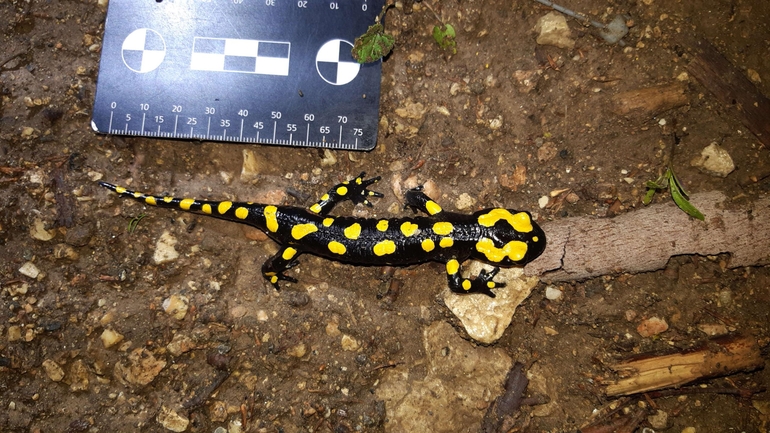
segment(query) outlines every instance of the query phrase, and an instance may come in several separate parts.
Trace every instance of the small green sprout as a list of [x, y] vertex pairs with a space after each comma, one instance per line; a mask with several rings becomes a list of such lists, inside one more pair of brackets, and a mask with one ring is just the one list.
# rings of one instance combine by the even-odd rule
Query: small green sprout
[[689, 197], [682, 187], [679, 181], [671, 168], [667, 168], [664, 174], [657, 181], [647, 181], [646, 186], [648, 190], [642, 202], [646, 205], [650, 203], [655, 192], [669, 189], [672, 197], [677, 206], [686, 213], [691, 216], [702, 221], [705, 219], [703, 214], [689, 202]]
[[137, 228], [141, 220], [147, 216], [145, 213], [143, 213], [133, 218], [129, 221], [127, 230], [129, 234], [133, 234], [134, 232]]
[[433, 32], [433, 37], [437, 43], [443, 50], [447, 51], [451, 50], [452, 54], [456, 54], [457, 53], [455, 40], [456, 34], [454, 27], [450, 24], [445, 24], [442, 26], [434, 25]]
[[384, 33], [384, 27], [378, 22], [369, 27], [366, 33], [356, 39], [352, 52], [352, 57], [361, 64], [374, 62], [389, 54], [394, 46], [394, 37]]

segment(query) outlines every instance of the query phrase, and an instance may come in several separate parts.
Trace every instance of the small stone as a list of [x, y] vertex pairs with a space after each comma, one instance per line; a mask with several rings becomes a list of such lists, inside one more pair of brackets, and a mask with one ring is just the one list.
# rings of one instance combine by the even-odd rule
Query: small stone
[[123, 335], [113, 330], [108, 328], [103, 331], [100, 338], [105, 348], [109, 348], [123, 341], [124, 337]]
[[196, 346], [194, 342], [190, 337], [182, 333], [178, 333], [174, 335], [172, 341], [165, 348], [174, 356], [178, 356], [189, 351], [193, 350]]
[[341, 338], [341, 345], [343, 350], [348, 351], [356, 351], [359, 347], [358, 341], [354, 338], [344, 333]]
[[727, 326], [718, 322], [717, 324], [700, 324], [696, 326], [702, 332], [710, 336], [717, 336], [726, 335], [729, 331]]
[[156, 264], [161, 264], [173, 261], [179, 257], [179, 253], [174, 248], [177, 243], [176, 238], [168, 231], [164, 231], [156, 243], [156, 247], [154, 252], [153, 259]]
[[31, 262], [26, 262], [20, 267], [18, 271], [23, 275], [33, 279], [37, 279], [40, 274], [40, 270], [36, 265]]
[[175, 432], [184, 432], [187, 428], [190, 422], [188, 418], [179, 414], [175, 411], [164, 406], [162, 406], [155, 420], [166, 429]]
[[656, 317], [651, 317], [651, 318], [644, 320], [639, 324], [637, 328], [637, 332], [643, 337], [648, 337], [659, 334], [666, 331], [668, 329], [668, 325], [665, 319], [660, 318]]
[[559, 334], [557, 330], [554, 328], [548, 326], [544, 326], [543, 329], [546, 335], [553, 336], [557, 335]]
[[577, 203], [580, 199], [580, 197], [574, 192], [569, 192], [566, 197], [566, 201], [571, 204], [573, 204]]
[[403, 107], [395, 108], [395, 112], [399, 117], [413, 119], [420, 119], [425, 115], [426, 110], [423, 104], [419, 102], [415, 103], [409, 98], [405, 103]]
[[688, 426], [690, 427], [684, 427], [686, 428], [682, 429], [681, 433], [696, 433], [696, 431], [695, 427]]
[[661, 410], [657, 410], [655, 414], [648, 416], [647, 420], [650, 424], [656, 431], [660, 431], [665, 430], [668, 426], [668, 416], [667, 412]]
[[499, 130], [503, 125], [503, 121], [502, 116], [498, 116], [494, 118], [489, 121], [489, 128], [494, 131]]
[[247, 312], [247, 308], [245, 306], [241, 305], [234, 306], [236, 307], [231, 308], [230, 313], [231, 316], [237, 319], [241, 318], [245, 316]]
[[30, 235], [35, 239], [42, 241], [49, 241], [55, 237], [55, 231], [45, 229], [45, 222], [40, 219], [41, 218], [36, 218], [30, 228]]
[[143, 386], [148, 384], [154, 380], [154, 379], [166, 365], [166, 361], [157, 358], [149, 350], [142, 348], [135, 348], [128, 356], [128, 363], [126, 366], [119, 362], [115, 367], [115, 371], [116, 377], [134, 385]]
[[57, 259], [68, 259], [74, 261], [78, 260], [79, 255], [74, 249], [74, 248], [66, 244], [57, 244], [54, 248], [54, 257]]
[[305, 344], [304, 343], [300, 343], [296, 345], [291, 347], [286, 350], [287, 355], [297, 358], [301, 358], [305, 356], [307, 352], [307, 348]]
[[682, 72], [675, 78], [679, 81], [680, 81], [684, 82], [689, 81], [689, 74], [686, 72]]
[[760, 84], [762, 80], [759, 74], [756, 70], [750, 69], [747, 70], [747, 75], [750, 80], [754, 83], [756, 84]]
[[258, 156], [256, 152], [250, 149], [243, 149], [242, 152], [243, 159], [241, 173], [241, 182], [250, 182], [256, 179], [264, 170], [266, 163]]
[[65, 374], [62, 368], [54, 361], [50, 359], [43, 360], [42, 366], [50, 380], [57, 382], [61, 381], [64, 378]]
[[[216, 400], [211, 403], [209, 410], [209, 416], [211, 421], [218, 422], [224, 422], [227, 418], [227, 406], [226, 402], [220, 400]], [[225, 433], [227, 433], [227, 430], [220, 426]]]
[[188, 310], [189, 306], [189, 300], [186, 296], [178, 294], [173, 294], [168, 298], [163, 301], [162, 306], [165, 312], [173, 317], [178, 320], [183, 320]]
[[571, 32], [567, 23], [566, 18], [561, 13], [551, 12], [539, 19], [535, 27], [535, 31], [539, 34], [536, 41], [538, 45], [550, 45], [562, 48], [572, 49], [576, 42], [570, 38]]
[[554, 143], [549, 141], [544, 143], [537, 151], [538, 162], [546, 162], [552, 159], [558, 154], [558, 150]]
[[8, 327], [7, 334], [7, 341], [9, 342], [13, 342], [18, 341], [22, 338], [21, 327], [17, 325], [13, 325]]
[[323, 152], [323, 157], [321, 161], [321, 166], [331, 166], [337, 163], [337, 159], [333, 152], [332, 151], [328, 149], [324, 149]]
[[692, 159], [691, 165], [708, 174], [721, 177], [725, 177], [735, 170], [735, 165], [729, 153], [715, 142], [713, 142], [702, 150], [701, 155]]
[[472, 197], [466, 193], [462, 193], [458, 198], [455, 203], [456, 209], [463, 211], [470, 209], [476, 203], [476, 199]]
[[557, 288], [553, 286], [550, 285], [546, 287], [545, 294], [546, 298], [550, 300], [558, 300], [562, 298], [563, 294], [563, 292]]
[[549, 197], [546, 195], [542, 196], [538, 199], [538, 204], [539, 208], [543, 209], [548, 205], [549, 201]]
[[88, 372], [87, 368], [83, 360], [79, 359], [72, 363], [69, 370], [70, 390], [74, 392], [87, 390], [89, 385]]

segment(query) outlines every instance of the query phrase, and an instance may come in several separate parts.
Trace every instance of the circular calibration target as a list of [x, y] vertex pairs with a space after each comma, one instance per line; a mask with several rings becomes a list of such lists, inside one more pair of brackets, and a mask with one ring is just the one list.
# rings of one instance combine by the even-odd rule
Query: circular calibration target
[[318, 50], [316, 58], [316, 70], [323, 80], [333, 85], [344, 85], [352, 81], [357, 75], [360, 69], [360, 65], [352, 56], [351, 51], [354, 45], [344, 40], [338, 39], [334, 39], [327, 42]]
[[135, 72], [142, 73], [150, 72], [158, 67], [163, 61], [165, 57], [166, 51], [165, 41], [159, 33], [151, 29], [146, 28], [142, 28], [134, 31], [125, 38], [122, 45], [122, 56], [124, 64], [131, 70]]

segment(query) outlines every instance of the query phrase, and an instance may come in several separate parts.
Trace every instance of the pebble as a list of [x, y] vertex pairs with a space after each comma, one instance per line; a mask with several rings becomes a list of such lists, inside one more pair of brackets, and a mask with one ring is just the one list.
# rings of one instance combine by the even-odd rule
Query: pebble
[[750, 80], [754, 83], [756, 84], [760, 84], [762, 80], [761, 79], [760, 75], [756, 70], [752, 69], [748, 69], [747, 71], [747, 75]]
[[165, 348], [174, 356], [178, 356], [184, 353], [188, 352], [196, 347], [195, 343], [188, 335], [180, 333], [176, 333], [173, 338], [171, 342]]
[[65, 244], [57, 244], [54, 248], [54, 257], [57, 259], [68, 259], [74, 261], [78, 260], [79, 255], [74, 249], [74, 248], [69, 245]]
[[549, 201], [549, 197], [546, 195], [542, 196], [538, 199], [538, 204], [539, 208], [543, 209], [548, 205]]
[[128, 364], [126, 365], [119, 363], [115, 366], [115, 375], [120, 378], [131, 384], [142, 386], [146, 385], [153, 381], [154, 379], [166, 365], [166, 361], [156, 358], [153, 353], [146, 349], [142, 348], [136, 348], [128, 355]]
[[331, 166], [337, 163], [337, 159], [333, 152], [332, 152], [328, 149], [324, 149], [323, 152], [323, 157], [320, 163], [322, 167], [323, 166]]
[[46, 230], [45, 226], [46, 226], [45, 222], [39, 218], [35, 218], [31, 227], [29, 231], [32, 238], [42, 241], [49, 241], [55, 237], [55, 231], [51, 230]]
[[113, 330], [108, 328], [103, 331], [100, 338], [105, 348], [110, 348], [124, 340], [124, 336], [123, 335]]
[[415, 103], [409, 98], [405, 103], [403, 107], [395, 108], [395, 112], [399, 117], [419, 120], [425, 115], [426, 109], [423, 104], [419, 102]]
[[690, 427], [684, 427], [686, 428], [682, 429], [681, 433], [696, 433], [696, 431], [695, 427], [688, 426]]
[[256, 179], [264, 170], [265, 162], [261, 160], [257, 153], [250, 149], [243, 149], [242, 152], [243, 159], [240, 177], [242, 182], [250, 182]]
[[305, 344], [304, 343], [300, 343], [296, 345], [291, 347], [286, 350], [287, 355], [297, 358], [301, 358], [304, 357], [307, 352], [307, 348]]
[[728, 152], [716, 142], [712, 142], [711, 144], [703, 149], [700, 155], [691, 160], [691, 165], [697, 168], [704, 173], [720, 177], [725, 177], [735, 170], [734, 162]]
[[570, 38], [571, 33], [565, 17], [561, 14], [556, 12], [550, 12], [539, 19], [535, 26], [535, 30], [538, 34], [536, 42], [540, 45], [549, 45], [564, 48], [572, 49], [576, 42]]
[[188, 310], [189, 306], [189, 300], [186, 296], [179, 294], [174, 294], [168, 298], [163, 301], [162, 306], [165, 312], [173, 317], [178, 320], [183, 320]]
[[58, 363], [50, 359], [43, 360], [42, 367], [51, 381], [58, 382], [64, 378], [65, 374], [64, 370], [60, 367]]
[[8, 342], [12, 342], [19, 341], [21, 338], [21, 327], [17, 325], [13, 325], [8, 327], [7, 334], [7, 340]]
[[458, 198], [455, 203], [456, 208], [462, 211], [467, 210], [474, 206], [477, 200], [466, 193], [462, 193]]
[[177, 243], [176, 238], [168, 231], [164, 231], [156, 243], [155, 251], [153, 257], [155, 264], [161, 264], [174, 261], [179, 257], [179, 253], [174, 248]]
[[356, 351], [359, 347], [358, 341], [354, 338], [344, 333], [341, 338], [341, 345], [343, 350], [348, 351]]
[[88, 375], [88, 370], [83, 360], [79, 359], [72, 363], [69, 370], [70, 390], [74, 392], [80, 391], [84, 391], [88, 389], [89, 382]]
[[562, 298], [563, 294], [563, 293], [560, 289], [556, 288], [550, 285], [546, 287], [545, 294], [546, 298], [550, 300], [558, 300]]
[[190, 422], [189, 419], [173, 410], [162, 406], [155, 420], [166, 429], [175, 432], [184, 432], [187, 428]]
[[666, 331], [668, 329], [668, 325], [665, 319], [660, 318], [656, 317], [652, 317], [644, 320], [637, 326], [637, 332], [643, 337], [648, 337], [659, 334]]
[[18, 271], [23, 275], [33, 279], [37, 279], [40, 274], [40, 270], [36, 265], [31, 262], [26, 262], [20, 267]]
[[647, 419], [650, 424], [655, 430], [660, 431], [664, 430], [664, 429], [668, 428], [668, 416], [667, 412], [661, 410], [657, 410], [655, 414], [649, 416]]
[[728, 334], [729, 330], [727, 326], [718, 322], [717, 324], [700, 324], [696, 327], [702, 332], [710, 336], [719, 336]]

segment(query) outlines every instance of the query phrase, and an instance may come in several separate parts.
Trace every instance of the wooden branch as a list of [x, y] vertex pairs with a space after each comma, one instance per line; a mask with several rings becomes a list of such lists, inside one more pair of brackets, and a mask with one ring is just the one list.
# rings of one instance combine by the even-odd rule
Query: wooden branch
[[646, 88], [636, 89], [616, 94], [611, 99], [612, 112], [627, 118], [650, 119], [659, 114], [677, 107], [683, 106], [689, 103], [689, 99], [686, 94], [684, 84], [680, 83], [669, 84]]
[[700, 379], [729, 375], [741, 371], [750, 371], [761, 367], [765, 364], [755, 338], [748, 337], [724, 337], [707, 342], [705, 346], [692, 351], [659, 356], [648, 356], [611, 366], [616, 371], [625, 378], [609, 382], [606, 388], [606, 395], [611, 396], [626, 395], [679, 386]]
[[716, 96], [721, 103], [728, 107], [735, 106], [738, 110], [738, 114], [743, 124], [766, 146], [770, 146], [770, 100], [759, 92], [743, 72], [734, 66], [707, 41], [702, 40], [697, 48], [700, 52], [688, 66], [688, 71], [705, 87]]
[[[646, 272], [664, 268], [672, 256], [689, 254], [710, 255], [729, 253], [731, 257], [728, 264], [729, 268], [770, 264], [770, 198], [765, 197], [754, 202], [738, 205], [730, 203], [721, 192], [692, 194], [691, 201], [706, 217], [705, 221], [693, 220], [671, 202], [644, 207], [614, 218], [579, 217], [553, 221], [541, 224], [547, 236], [548, 247], [542, 256], [525, 267], [525, 275], [537, 275], [548, 282], [579, 280], [619, 272]], [[733, 207], [729, 211], [722, 207]]]

